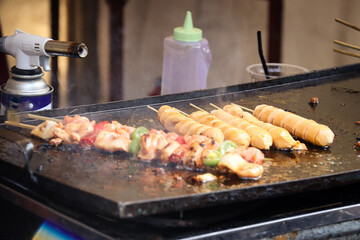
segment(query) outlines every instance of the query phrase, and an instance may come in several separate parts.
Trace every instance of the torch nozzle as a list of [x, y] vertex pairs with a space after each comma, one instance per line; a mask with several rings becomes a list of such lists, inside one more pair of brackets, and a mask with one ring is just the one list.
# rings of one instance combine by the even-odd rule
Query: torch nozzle
[[62, 56], [73, 57], [84, 58], [88, 55], [88, 50], [87, 46], [83, 43], [79, 43], [62, 41], [52, 40], [50, 40], [45, 43], [45, 50], [47, 54], [54, 56]]

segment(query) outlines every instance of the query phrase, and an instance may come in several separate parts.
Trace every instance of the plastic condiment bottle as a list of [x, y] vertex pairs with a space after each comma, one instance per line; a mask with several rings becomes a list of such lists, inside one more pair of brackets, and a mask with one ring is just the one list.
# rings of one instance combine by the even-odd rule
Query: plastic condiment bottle
[[163, 68], [162, 81], [161, 94], [168, 94], [205, 89], [207, 85], [207, 77], [212, 57], [208, 42], [205, 38], [202, 38], [202, 30], [193, 27], [191, 12], [187, 11], [183, 27], [177, 27], [174, 29], [173, 36], [166, 37], [164, 41], [164, 49]]

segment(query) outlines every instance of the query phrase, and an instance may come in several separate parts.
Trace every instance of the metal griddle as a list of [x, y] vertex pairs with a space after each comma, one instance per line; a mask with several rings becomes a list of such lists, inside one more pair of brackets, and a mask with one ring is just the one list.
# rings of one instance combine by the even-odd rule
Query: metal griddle
[[[203, 172], [165, 166], [155, 161], [150, 163], [142, 162], [125, 153], [111, 154], [94, 149], [83, 149], [72, 146], [50, 147], [42, 141], [31, 137], [28, 131], [2, 125], [0, 131], [0, 171], [1, 177], [6, 178], [39, 192], [51, 199], [66, 205], [98, 214], [118, 218], [128, 218], [170, 212], [185, 209], [195, 209], [239, 202], [246, 202], [326, 189], [337, 186], [351, 184], [360, 180], [360, 152], [353, 147], [360, 132], [360, 126], [356, 126], [355, 122], [360, 120], [360, 64], [312, 72], [306, 74], [257, 83], [247, 84], [187, 93], [108, 103], [74, 107], [36, 113], [61, 118], [67, 114], [80, 114], [96, 121], [109, 120], [116, 120], [124, 124], [149, 128], [163, 129], [156, 119], [156, 114], [146, 107], [147, 103], [158, 109], [163, 104], [171, 105], [188, 113], [196, 110], [189, 106], [190, 102], [209, 111], [213, 109], [209, 104], [210, 102], [221, 107], [232, 102], [252, 108], [263, 103], [279, 107], [327, 125], [336, 133], [335, 141], [328, 150], [306, 143], [309, 149], [306, 153], [276, 150], [264, 151], [266, 157], [274, 160], [265, 162], [263, 177], [258, 180], [243, 180], [227, 176], [216, 182], [201, 184], [192, 182], [191, 177]], [[22, 148], [17, 144], [20, 140], [32, 142], [35, 150], [27, 168]], [[320, 104], [312, 108], [308, 103], [313, 96], [319, 97]], [[41, 123], [34, 121], [26, 121], [31, 124]]]

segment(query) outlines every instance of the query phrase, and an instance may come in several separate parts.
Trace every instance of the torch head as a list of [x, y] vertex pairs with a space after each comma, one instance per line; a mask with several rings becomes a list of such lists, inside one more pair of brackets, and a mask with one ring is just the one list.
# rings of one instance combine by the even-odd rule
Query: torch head
[[16, 58], [16, 68], [24, 70], [32, 70], [38, 68], [39, 66], [43, 67], [44, 71], [49, 71], [50, 67], [49, 60], [50, 56], [61, 56], [76, 57], [83, 58], [87, 56], [88, 50], [85, 44], [81, 43], [77, 43], [53, 40], [49, 38], [42, 37], [35, 35], [29, 34], [16, 28], [14, 35], [0, 38], [0, 51], [5, 53], [11, 55]]

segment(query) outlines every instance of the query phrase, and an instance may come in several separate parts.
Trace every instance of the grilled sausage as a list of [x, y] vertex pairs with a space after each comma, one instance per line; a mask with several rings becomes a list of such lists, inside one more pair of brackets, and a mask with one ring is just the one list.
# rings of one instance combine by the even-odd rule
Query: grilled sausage
[[250, 120], [255, 120], [253, 121], [259, 120], [248, 112], [244, 112], [241, 108], [241, 107], [234, 105], [225, 105], [223, 108], [224, 111], [234, 116], [236, 116], [240, 118], [245, 118], [249, 121]]
[[163, 126], [164, 126], [166, 130], [171, 131], [173, 131], [176, 124], [182, 120], [186, 119], [186, 116], [185, 116], [175, 109], [169, 106], [165, 105], [161, 107], [160, 107], [158, 111], [158, 119]]
[[[235, 117], [241, 117], [245, 120], [266, 130], [271, 134], [273, 141], [274, 146], [278, 149], [292, 149], [305, 150], [306, 146], [298, 141], [294, 140], [293, 138], [287, 130], [283, 128], [276, 126], [273, 125], [269, 123], [265, 123], [259, 120], [249, 113], [247, 112], [243, 112], [241, 108], [241, 107], [234, 105], [227, 105], [223, 107], [223, 110], [232, 115]], [[271, 113], [268, 117], [269, 118], [271, 117]]]
[[278, 126], [283, 127], [289, 131], [289, 132], [297, 137], [305, 140], [313, 144], [321, 146], [326, 146], [330, 145], [333, 141], [335, 136], [329, 127], [318, 123], [312, 120], [307, 119], [297, 115], [290, 112], [286, 112], [275, 107], [263, 104], [256, 107], [254, 111], [254, 116], [265, 122], [272, 123]]
[[224, 121], [223, 121], [208, 113], [203, 111], [198, 111], [189, 115], [188, 117], [200, 123], [205, 124], [209, 126], [215, 127], [221, 130], [224, 135], [224, 139], [233, 141], [240, 146], [249, 146], [250, 142], [250, 136], [244, 131], [240, 129], [234, 127]]
[[236, 117], [222, 110], [216, 110], [212, 111], [213, 116], [214, 115], [218, 118], [228, 123], [233, 126], [241, 129], [245, 131], [249, 134], [251, 140], [249, 144], [257, 148], [262, 149], [269, 150], [272, 145], [273, 141], [272, 137], [269, 132], [268, 132], [264, 129], [253, 124], [252, 124], [244, 119]]
[[213, 139], [221, 144], [224, 140], [224, 136], [221, 130], [201, 124], [197, 122], [192, 119], [188, 118], [182, 114], [176, 109], [166, 105], [163, 106], [158, 109], [158, 119], [165, 129], [169, 131], [173, 131], [180, 135], [203, 135]]

